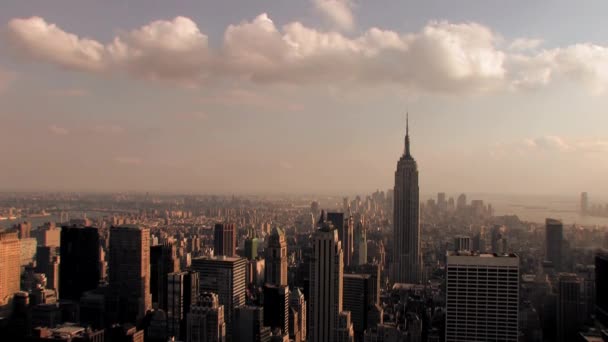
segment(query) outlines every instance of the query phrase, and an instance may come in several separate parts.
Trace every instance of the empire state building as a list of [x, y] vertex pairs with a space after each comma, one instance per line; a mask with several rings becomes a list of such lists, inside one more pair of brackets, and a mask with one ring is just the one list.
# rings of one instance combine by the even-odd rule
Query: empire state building
[[420, 249], [419, 199], [418, 168], [415, 160], [410, 153], [409, 129], [407, 119], [406, 118], [406, 125], [405, 148], [404, 152], [397, 164], [397, 168], [395, 172], [394, 199], [394, 217], [393, 221], [394, 227], [393, 270], [393, 282], [398, 283], [420, 283], [422, 280], [422, 259]]

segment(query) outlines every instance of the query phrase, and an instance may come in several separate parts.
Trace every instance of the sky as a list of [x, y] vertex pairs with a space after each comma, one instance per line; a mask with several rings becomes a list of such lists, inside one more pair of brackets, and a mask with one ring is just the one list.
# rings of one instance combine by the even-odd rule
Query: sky
[[203, 193], [358, 193], [393, 187], [395, 166], [404, 149], [405, 113], [409, 111], [412, 152], [419, 164], [421, 192], [548, 194], [576, 194], [587, 190], [591, 197], [608, 197], [608, 31], [603, 14], [608, 11], [608, 2], [532, 1], [264, 0], [235, 1], [166, 0], [4, 0], [0, 16], [0, 190], [99, 191], [149, 191]]

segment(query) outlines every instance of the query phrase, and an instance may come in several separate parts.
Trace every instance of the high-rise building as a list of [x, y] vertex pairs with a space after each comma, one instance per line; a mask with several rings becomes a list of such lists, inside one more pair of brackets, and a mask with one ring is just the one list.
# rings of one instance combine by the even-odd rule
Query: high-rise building
[[61, 230], [52, 222], [47, 222], [36, 230], [32, 232], [32, 237], [36, 238], [38, 246], [49, 246], [60, 247], [60, 242]]
[[0, 232], [0, 316], [4, 316], [6, 314], [10, 314], [10, 307], [14, 294], [20, 290], [20, 243], [17, 232]]
[[236, 257], [236, 236], [237, 232], [235, 224], [225, 223], [219, 223], [215, 225], [214, 236], [214, 255], [219, 256]]
[[445, 342], [466, 341], [476, 342], [489, 341], [518, 342], [519, 286], [519, 257], [513, 254], [507, 255], [447, 252], [446, 307]]
[[462, 210], [466, 208], [467, 204], [467, 199], [465, 194], [460, 194], [457, 199], [456, 203], [456, 207], [458, 210]]
[[148, 228], [132, 225], [117, 226], [110, 228], [109, 265], [110, 306], [108, 310], [116, 322], [125, 323], [134, 323], [140, 321], [152, 307], [152, 302], [150, 290], [150, 232]]
[[252, 260], [256, 259], [258, 255], [259, 239], [251, 236], [246, 239], [244, 244], [245, 250], [245, 257], [250, 260]]
[[422, 257], [420, 247], [419, 197], [418, 171], [417, 164], [410, 152], [409, 130], [406, 123], [405, 150], [398, 163], [395, 173], [394, 200], [394, 216], [393, 223], [394, 227], [393, 268], [393, 282], [398, 283], [420, 283], [422, 280]]
[[30, 238], [32, 226], [33, 225], [29, 222], [25, 221], [14, 225], [13, 228], [17, 231], [19, 239], [25, 239]]
[[180, 268], [180, 261], [177, 255], [176, 246], [172, 243], [163, 243], [165, 244], [155, 245], [150, 247], [150, 290], [152, 298], [152, 302], [158, 304], [158, 307], [166, 311], [167, 309], [167, 275], [174, 272], [179, 272]]
[[568, 273], [560, 273], [558, 277], [557, 286], [557, 342], [562, 342], [575, 341], [578, 337], [579, 329], [582, 322], [581, 307], [581, 282], [576, 274]]
[[263, 290], [264, 308], [264, 325], [269, 327], [272, 329], [280, 328], [283, 334], [289, 334], [289, 307], [290, 294], [288, 286], [273, 285], [266, 283]]
[[199, 278], [196, 272], [187, 271], [185, 272], [176, 272], [167, 274], [167, 319], [168, 323], [167, 325], [169, 336], [173, 336], [178, 340], [182, 340], [186, 338], [186, 315], [190, 312], [192, 305], [196, 304], [198, 300], [199, 286]]
[[444, 192], [439, 192], [437, 195], [437, 206], [440, 211], [444, 212], [447, 210], [447, 206], [446, 195]]
[[354, 250], [352, 264], [357, 265], [367, 264], [367, 229], [364, 218], [361, 214], [355, 219], [354, 238]]
[[595, 279], [596, 283], [595, 288], [596, 288], [595, 307], [596, 313], [598, 318], [604, 325], [608, 326], [608, 291], [602, 290], [600, 289], [608, 289], [608, 251], [604, 250], [598, 253], [595, 257]]
[[279, 286], [287, 286], [287, 274], [288, 265], [287, 252], [287, 244], [283, 230], [275, 226], [272, 230], [268, 240], [267, 246], [265, 250], [265, 282], [271, 284]]
[[350, 312], [355, 335], [358, 341], [362, 341], [366, 329], [371, 328], [368, 324], [368, 310], [375, 305], [375, 296], [372, 291], [372, 287], [374, 286], [372, 276], [368, 274], [344, 274], [343, 281], [343, 309]]
[[36, 272], [39, 273], [45, 274], [47, 281], [46, 288], [55, 290], [59, 292], [59, 265], [60, 261], [59, 252], [59, 247], [51, 246], [38, 246], [36, 253]]
[[351, 313], [348, 311], [343, 311], [339, 314], [335, 342], [354, 342], [354, 330], [353, 325], [351, 321]]
[[264, 310], [262, 307], [248, 306], [241, 306], [235, 310], [235, 323], [238, 334], [235, 335], [232, 341], [235, 342], [271, 342], [271, 328], [264, 326], [263, 322]]
[[226, 325], [224, 319], [224, 306], [219, 303], [219, 298], [217, 294], [210, 292], [201, 293], [200, 301], [191, 307], [191, 311], [187, 315], [187, 342], [224, 342], [226, 339]]
[[455, 252], [464, 251], [471, 251], [472, 246], [471, 242], [471, 238], [469, 236], [459, 235], [454, 238], [454, 250]]
[[232, 341], [233, 318], [234, 310], [239, 307], [245, 305], [246, 295], [246, 284], [245, 280], [247, 260], [243, 258], [220, 256], [213, 257], [201, 257], [192, 259], [191, 269], [199, 273], [200, 281], [200, 292], [213, 292], [218, 294], [220, 304], [224, 306], [224, 317], [226, 324], [226, 333], [228, 341]]
[[583, 192], [581, 193], [580, 202], [580, 212], [582, 215], [586, 215], [589, 211], [589, 201], [588, 194], [587, 192]]
[[562, 257], [563, 235], [563, 225], [561, 221], [555, 219], [547, 218], [546, 221], [546, 249], [545, 260], [551, 262], [553, 268], [557, 271], [562, 271]]
[[320, 222], [320, 226], [312, 236], [313, 251], [310, 274], [310, 298], [309, 305], [310, 323], [308, 335], [311, 342], [327, 342], [336, 340], [340, 312], [342, 312], [343, 304], [343, 253], [337, 230], [330, 221]]
[[306, 341], [307, 335], [307, 306], [306, 302], [305, 297], [300, 288], [296, 288], [290, 292], [290, 305], [291, 309], [297, 313], [297, 319], [292, 320], [290, 315], [290, 326], [296, 326], [292, 329], [290, 329], [290, 337], [295, 340], [296, 338], [296, 331], [299, 332], [300, 341]]
[[327, 220], [331, 222], [338, 231], [338, 236], [342, 244], [343, 250], [344, 265], [347, 266], [351, 264], [354, 251], [354, 221], [352, 217], [345, 217], [345, 214], [340, 212], [327, 212]]
[[61, 230], [60, 255], [61, 259], [61, 264], [59, 270], [59, 290], [60, 298], [79, 301], [83, 293], [94, 289], [98, 286], [100, 278], [100, 255], [99, 250], [100, 246], [98, 229], [93, 227], [64, 226]]

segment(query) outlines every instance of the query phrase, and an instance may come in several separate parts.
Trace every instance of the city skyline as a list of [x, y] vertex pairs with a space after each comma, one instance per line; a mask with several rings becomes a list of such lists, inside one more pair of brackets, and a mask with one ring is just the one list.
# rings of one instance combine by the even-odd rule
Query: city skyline
[[[0, 41], [0, 120], [0, 152], [5, 155], [6, 167], [0, 178], [1, 190], [119, 191], [124, 190], [199, 193], [347, 193], [391, 188], [393, 167], [402, 137], [405, 111], [409, 108], [421, 168], [420, 193], [450, 192], [573, 194], [591, 190], [596, 198], [608, 196], [606, 182], [608, 140], [603, 129], [608, 122], [604, 114], [607, 58], [602, 32], [606, 4], [595, 1], [580, 9], [564, 1], [548, 5], [513, 2], [502, 12], [478, 1], [470, 12], [455, 4], [387, 2], [389, 10], [367, 3], [334, 0], [331, 7], [317, 1], [304, 1], [288, 6], [279, 2], [221, 3], [180, 1], [175, 3], [147, 2], [146, 11], [135, 11], [139, 4], [106, 3], [102, 6], [65, 0], [46, 3], [9, 0], [0, 15], [3, 37]], [[566, 28], [555, 28], [555, 22], [567, 22], [574, 14], [586, 19]], [[320, 167], [319, 158], [332, 159]], [[197, 58], [209, 53], [209, 61]], [[179, 61], [179, 68], [166, 61]]]

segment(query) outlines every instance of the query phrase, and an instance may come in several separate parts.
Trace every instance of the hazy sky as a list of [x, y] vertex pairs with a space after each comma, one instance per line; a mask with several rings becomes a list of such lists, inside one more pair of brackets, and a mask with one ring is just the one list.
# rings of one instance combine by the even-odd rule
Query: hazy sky
[[358, 192], [392, 187], [395, 165], [403, 149], [405, 111], [409, 109], [412, 152], [418, 161], [422, 192], [459, 192], [567, 194], [589, 191], [592, 196], [608, 195], [608, 27], [605, 22], [607, 1], [518, 1], [282, 0], [212, 1], [190, 0], [2, 0], [0, 47], [0, 189], [185, 191], [192, 192]]

